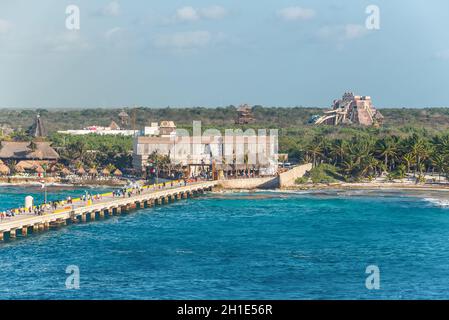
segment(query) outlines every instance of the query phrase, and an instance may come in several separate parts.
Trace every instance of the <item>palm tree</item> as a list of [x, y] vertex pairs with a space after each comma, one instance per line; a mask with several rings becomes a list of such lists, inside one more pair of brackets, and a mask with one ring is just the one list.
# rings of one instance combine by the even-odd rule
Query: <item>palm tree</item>
[[415, 135], [412, 136], [412, 139], [411, 152], [415, 158], [416, 163], [415, 172], [416, 174], [416, 170], [419, 170], [421, 174], [425, 169], [425, 166], [423, 170], [423, 165], [422, 161], [428, 158], [430, 153], [430, 148], [426, 141], [424, 140], [420, 137], [415, 134]]
[[[392, 139], [388, 139], [386, 138], [378, 141], [376, 151], [379, 155], [380, 156], [384, 158], [384, 163], [386, 168], [389, 168], [390, 172], [392, 169], [391, 162], [396, 155], [397, 153], [397, 146], [393, 143]], [[390, 167], [389, 164], [389, 158], [390, 160]]]
[[347, 144], [346, 140], [338, 139], [333, 144], [330, 151], [330, 155], [335, 159], [334, 163], [335, 165], [340, 164], [342, 163], [344, 158], [347, 153]]
[[441, 173], [444, 173], [446, 164], [446, 160], [445, 157], [440, 154], [434, 154], [432, 158], [432, 165], [437, 169], [438, 173], [438, 181], [440, 181], [441, 175]]
[[316, 167], [317, 163], [317, 158], [323, 155], [323, 151], [320, 145], [312, 143], [308, 146], [306, 151], [312, 159], [312, 166], [315, 167]]
[[350, 161], [345, 161], [343, 164], [343, 170], [348, 177], [353, 176], [354, 171], [356, 167], [356, 164], [352, 161], [354, 160], [348, 160]]

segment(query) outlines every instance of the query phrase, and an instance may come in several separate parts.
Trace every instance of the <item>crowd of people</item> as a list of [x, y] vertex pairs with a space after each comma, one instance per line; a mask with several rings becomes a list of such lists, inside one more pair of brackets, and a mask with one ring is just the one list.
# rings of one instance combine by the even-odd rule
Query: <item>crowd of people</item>
[[[24, 214], [33, 215], [42, 215], [48, 212], [52, 212], [67, 205], [71, 205], [73, 209], [73, 198], [69, 195], [65, 200], [57, 201], [51, 201], [43, 204], [37, 205], [27, 208], [11, 209], [0, 211], [0, 220]], [[188, 180], [184, 179], [175, 181], [167, 181], [157, 184], [141, 186], [135, 183], [132, 187], [127, 187], [112, 191], [112, 198], [123, 198], [141, 195], [145, 190], [152, 191], [181, 186], [185, 186], [189, 183], [198, 181], [198, 178], [193, 178]], [[103, 195], [97, 193], [95, 195], [87, 191], [79, 198], [83, 202], [92, 203], [96, 201], [100, 201], [103, 199]]]

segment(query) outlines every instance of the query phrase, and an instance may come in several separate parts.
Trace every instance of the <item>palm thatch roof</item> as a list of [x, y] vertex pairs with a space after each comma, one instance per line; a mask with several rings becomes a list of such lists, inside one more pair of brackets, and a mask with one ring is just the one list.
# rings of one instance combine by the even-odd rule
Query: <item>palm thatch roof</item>
[[8, 166], [7, 166], [3, 163], [1, 163], [0, 166], [0, 174], [4, 175], [8, 175], [10, 172], [10, 170]]
[[35, 167], [40, 166], [41, 166], [46, 162], [28, 160], [21, 160], [23, 161], [19, 161], [16, 165], [15, 168], [20, 167], [25, 170], [33, 170]]
[[118, 169], [116, 169], [113, 174], [116, 176], [121, 176], [124, 174]]
[[105, 175], [110, 175], [110, 171], [106, 168], [105, 167], [102, 171], [102, 174]]
[[82, 167], [80, 167], [77, 171], [78, 174], [82, 175], [86, 173], [85, 169]]
[[46, 171], [41, 167], [43, 166], [37, 166], [34, 168], [35, 172], [39, 173], [43, 173]]
[[98, 174], [98, 172], [96, 168], [92, 168], [89, 170], [89, 174], [94, 175]]
[[51, 147], [49, 142], [33, 142], [35, 148], [31, 146], [31, 142], [22, 142], [6, 141], [2, 141], [1, 144], [0, 155], [0, 159], [7, 159], [30, 160], [34, 159], [45, 160], [55, 160], [59, 159], [58, 153]]

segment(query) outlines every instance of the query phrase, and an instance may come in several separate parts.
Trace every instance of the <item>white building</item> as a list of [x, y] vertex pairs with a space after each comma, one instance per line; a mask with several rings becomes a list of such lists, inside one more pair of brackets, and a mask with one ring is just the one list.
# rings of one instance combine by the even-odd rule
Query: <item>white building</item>
[[58, 133], [74, 135], [85, 135], [89, 134], [108, 135], [113, 135], [134, 136], [140, 133], [139, 132], [138, 130], [129, 130], [121, 129], [113, 120], [110, 125], [111, 126], [106, 127], [98, 126], [91, 126], [84, 128], [81, 130], [74, 130], [58, 131]]
[[277, 156], [277, 137], [263, 136], [203, 136], [195, 137], [171, 135], [162, 137], [135, 136], [134, 140], [133, 149], [133, 166], [138, 171], [143, 172], [148, 164], [148, 158], [152, 153], [156, 152], [161, 155], [169, 156], [172, 164], [188, 167], [191, 174], [195, 174], [199, 169], [205, 166], [212, 166], [219, 170], [225, 171], [250, 170], [257, 170], [260, 175], [271, 175], [276, 174], [278, 167]]

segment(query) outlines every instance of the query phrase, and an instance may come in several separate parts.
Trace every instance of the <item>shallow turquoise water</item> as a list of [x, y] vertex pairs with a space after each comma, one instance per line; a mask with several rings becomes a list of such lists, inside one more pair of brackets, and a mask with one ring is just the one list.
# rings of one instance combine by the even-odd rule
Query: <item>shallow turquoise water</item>
[[[0, 245], [0, 299], [252, 299], [419, 299], [426, 298], [449, 299], [449, 209], [443, 193], [407, 194], [399, 192], [353, 192], [329, 191], [307, 193], [289, 193], [267, 192], [232, 194], [211, 194], [201, 198], [185, 200], [170, 205], [137, 211], [129, 215], [111, 218], [101, 222], [74, 225]], [[16, 189], [0, 193], [0, 209], [21, 204], [27, 191]], [[380, 290], [368, 290], [365, 286], [365, 270], [368, 265], [377, 265], [380, 270]], [[77, 265], [80, 270], [80, 290], [65, 289], [67, 265]], [[74, 193], [74, 190], [62, 190], [58, 195]]]

